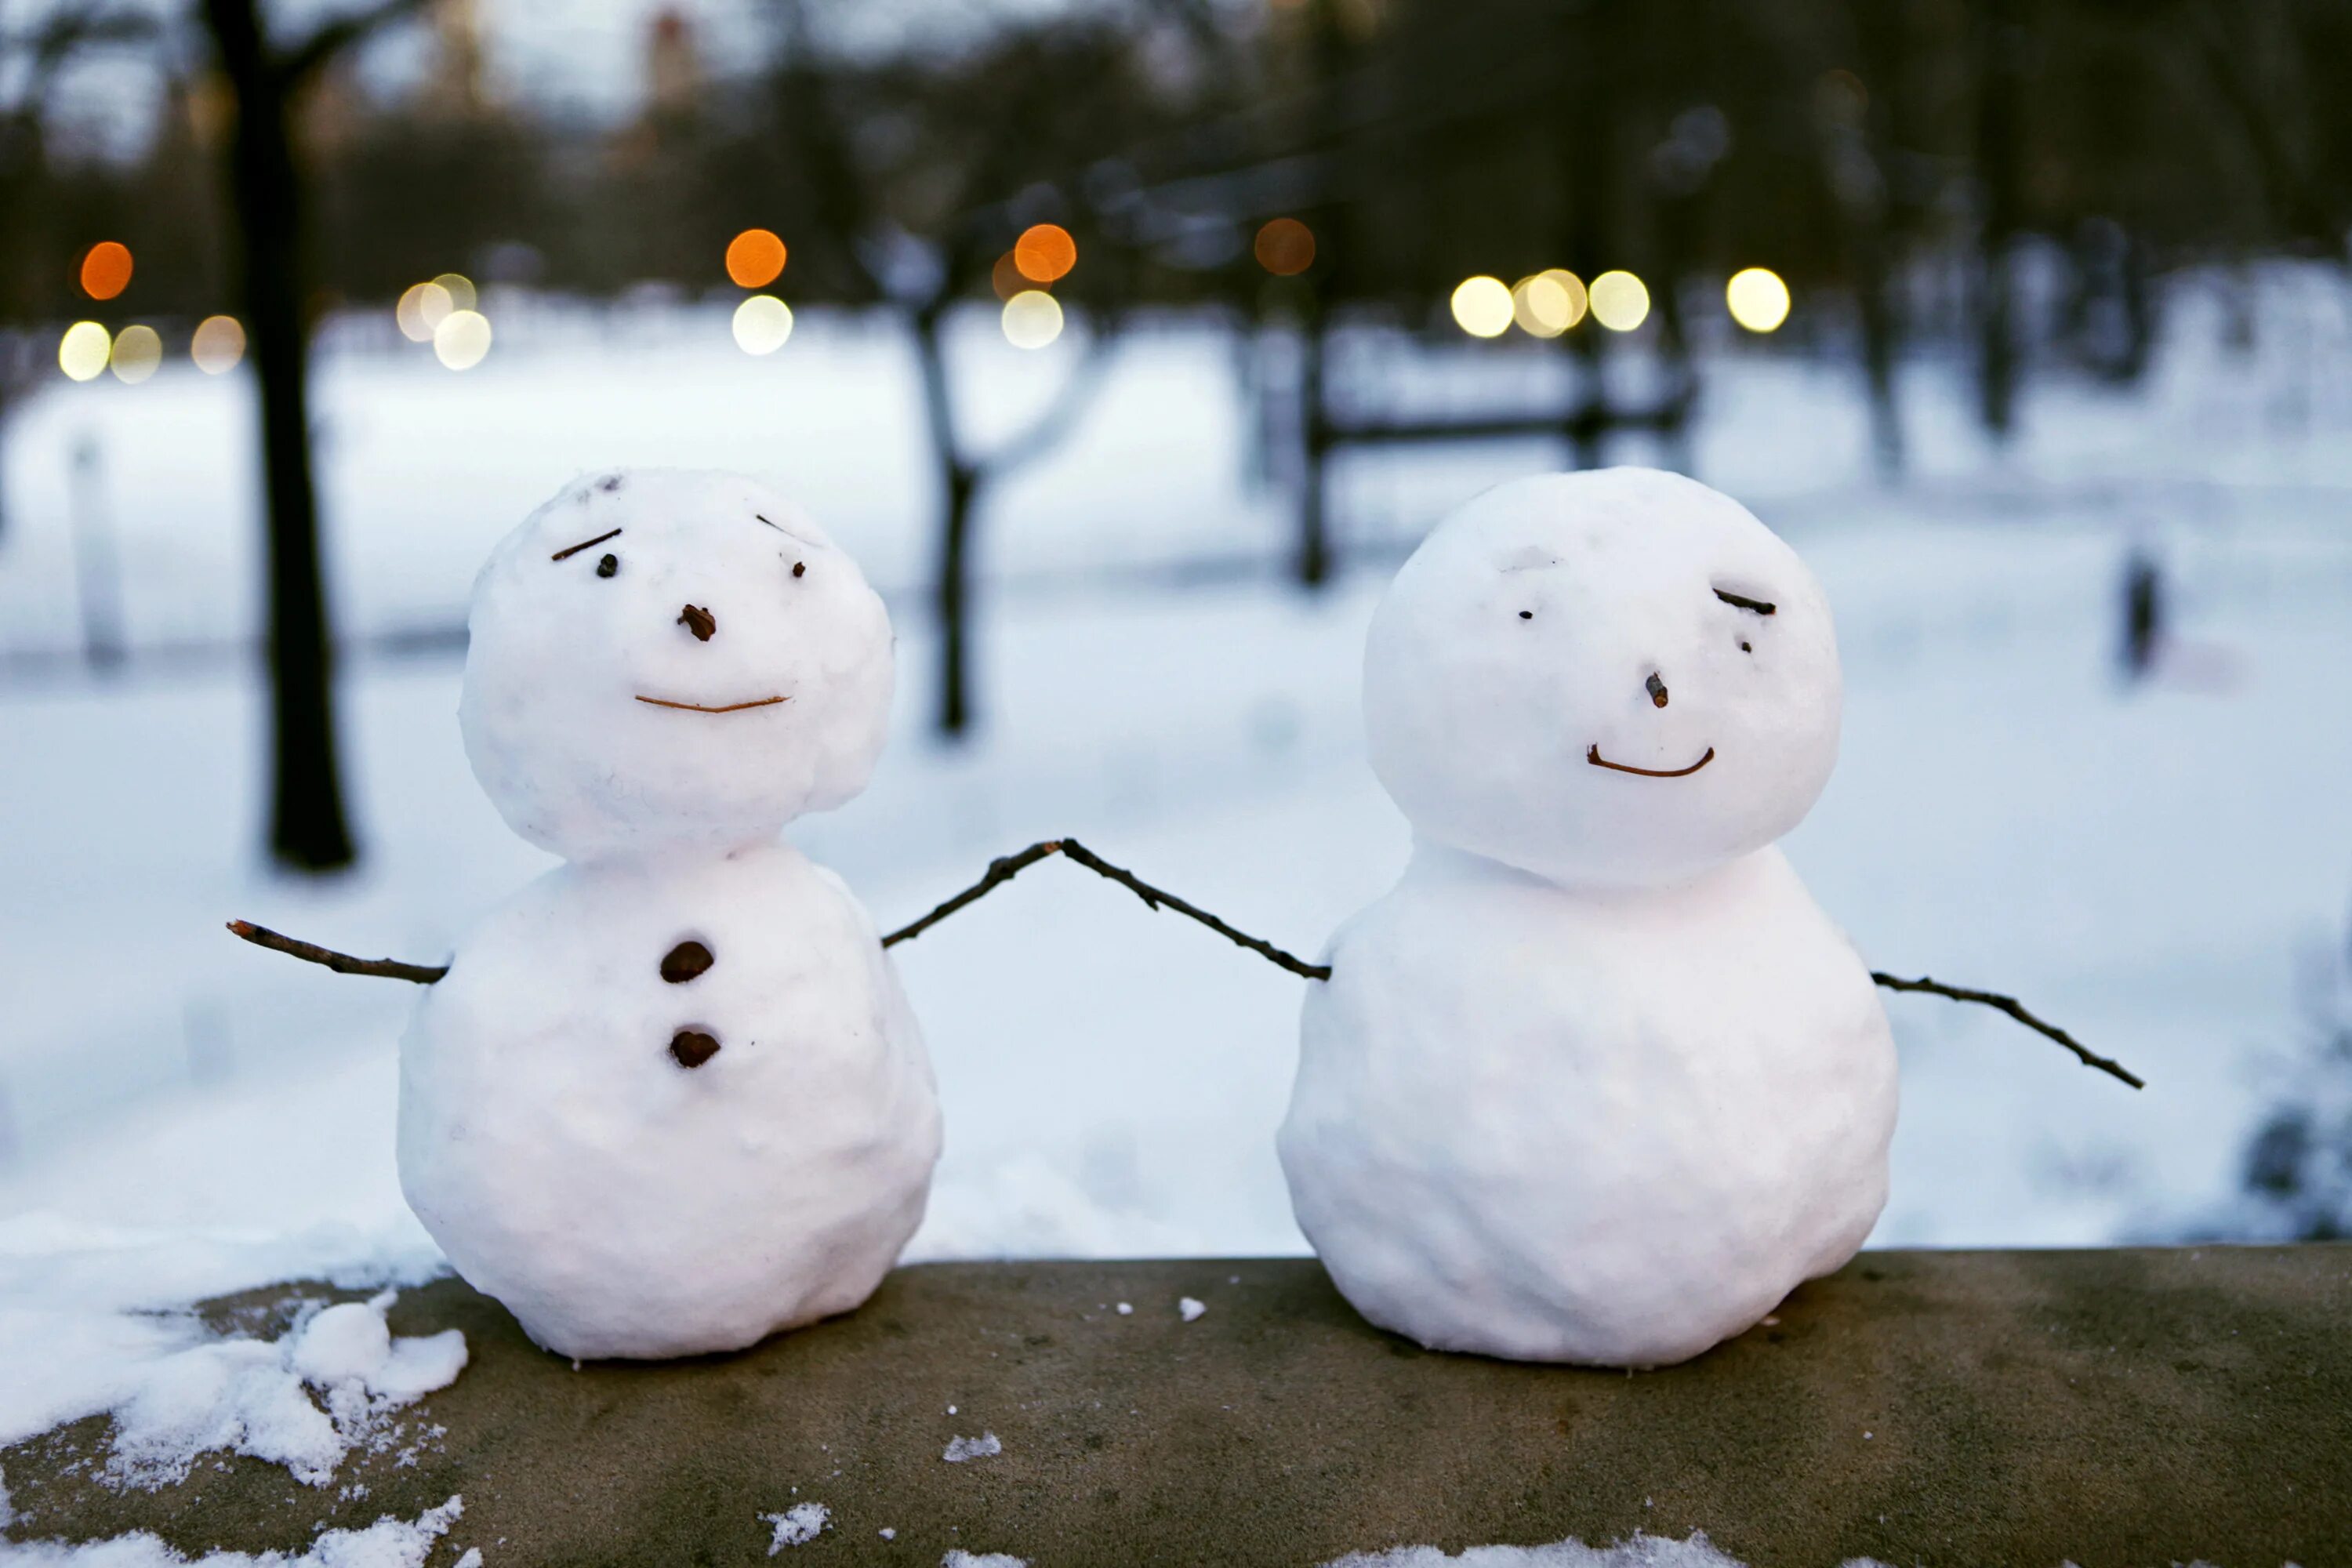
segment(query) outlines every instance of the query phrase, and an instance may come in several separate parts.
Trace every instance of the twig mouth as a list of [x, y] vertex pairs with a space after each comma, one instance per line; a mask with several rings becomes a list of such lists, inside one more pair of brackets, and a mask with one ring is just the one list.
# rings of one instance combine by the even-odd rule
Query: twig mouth
[[1715, 755], [1715, 749], [1710, 745], [1701, 758], [1687, 767], [1670, 770], [1654, 770], [1608, 761], [1601, 757], [1595, 743], [1588, 748], [1587, 761], [1591, 764], [1646, 777], [1665, 778], [1682, 777], [1695, 773], [1712, 761]]
[[635, 700], [657, 707], [714, 714], [720, 714], [779, 704], [789, 700], [783, 695], [774, 695], [748, 701], [721, 705], [709, 705], [637, 695]]

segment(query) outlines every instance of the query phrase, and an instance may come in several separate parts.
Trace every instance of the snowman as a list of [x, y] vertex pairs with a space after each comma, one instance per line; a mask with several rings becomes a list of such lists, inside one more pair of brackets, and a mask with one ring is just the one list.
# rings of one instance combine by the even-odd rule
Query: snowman
[[1622, 468], [1521, 479], [1485, 493], [1440, 524], [1402, 569], [1373, 616], [1363, 668], [1368, 743], [1375, 773], [1415, 830], [1412, 860], [1394, 889], [1343, 926], [1304, 1005], [1298, 1072], [1278, 1146], [1297, 1219], [1343, 1293], [1369, 1320], [1433, 1348], [1524, 1360], [1634, 1367], [1681, 1362], [1753, 1325], [1801, 1281], [1836, 1269], [1857, 1251], [1885, 1204], [1896, 1100], [1896, 1058], [1871, 975], [1776, 847], [1824, 787], [1837, 752], [1842, 679], [1823, 592], [1793, 552], [1738, 503], [1688, 478]]
[[635, 470], [580, 481], [530, 515], [499, 545], [475, 584], [459, 719], [471, 766], [509, 826], [567, 861], [511, 898], [464, 940], [446, 974], [426, 987], [402, 1044], [397, 1165], [408, 1203], [464, 1279], [510, 1309], [534, 1342], [571, 1358], [661, 1357], [729, 1350], [861, 1304], [920, 1222], [941, 1136], [933, 1079], [919, 1032], [868, 917], [843, 883], [778, 837], [793, 816], [842, 805], [864, 787], [883, 745], [893, 680], [892, 635], [884, 606], [849, 558], [781, 498], [740, 477]]

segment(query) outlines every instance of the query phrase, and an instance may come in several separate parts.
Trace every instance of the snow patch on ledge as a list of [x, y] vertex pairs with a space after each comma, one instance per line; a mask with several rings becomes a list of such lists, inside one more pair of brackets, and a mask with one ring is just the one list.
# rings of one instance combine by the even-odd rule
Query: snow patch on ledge
[[[0, 1542], [0, 1556], [13, 1568], [422, 1568], [437, 1542], [463, 1513], [462, 1497], [457, 1495], [412, 1521], [386, 1517], [362, 1530], [327, 1530], [296, 1556], [270, 1551], [257, 1557], [240, 1552], [215, 1551], [193, 1561], [154, 1535], [144, 1531], [74, 1545], [60, 1542]], [[478, 1549], [467, 1556], [478, 1568], [481, 1559]]]
[[[1533, 1546], [1489, 1545], [1470, 1547], [1454, 1556], [1431, 1545], [1407, 1545], [1350, 1554], [1325, 1564], [1324, 1568], [1748, 1568], [1745, 1564], [1719, 1551], [1700, 1531], [1681, 1541], [1637, 1532], [1629, 1539], [1601, 1547], [1589, 1546], [1573, 1538]], [[1869, 1559], [1854, 1559], [1842, 1568], [1885, 1568]]]

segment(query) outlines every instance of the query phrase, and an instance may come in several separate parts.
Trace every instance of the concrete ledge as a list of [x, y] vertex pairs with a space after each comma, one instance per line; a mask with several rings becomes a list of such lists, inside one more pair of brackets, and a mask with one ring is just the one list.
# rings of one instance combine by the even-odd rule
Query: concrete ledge
[[[452, 1279], [405, 1295], [392, 1315], [397, 1332], [464, 1329], [474, 1360], [458, 1382], [410, 1414], [447, 1432], [408, 1464], [355, 1454], [335, 1480], [369, 1488], [356, 1502], [242, 1458], [158, 1494], [114, 1494], [69, 1467], [105, 1436], [91, 1421], [1, 1455], [17, 1513], [10, 1537], [83, 1539], [152, 1529], [183, 1550], [301, 1548], [318, 1527], [415, 1516], [460, 1492], [465, 1517], [431, 1561], [478, 1545], [489, 1568], [507, 1563], [756, 1563], [767, 1561], [770, 1514], [812, 1500], [830, 1508], [833, 1528], [779, 1560], [936, 1563], [949, 1548], [1015, 1553], [1037, 1564], [1316, 1564], [1355, 1549], [1705, 1532], [1751, 1564], [1833, 1564], [1860, 1554], [1899, 1563], [2352, 1563], [2352, 1245], [2283, 1248], [1874, 1254], [1790, 1298], [1778, 1321], [1684, 1367], [1632, 1376], [1433, 1355], [1361, 1323], [1311, 1260], [937, 1265], [900, 1269], [860, 1313], [730, 1356], [678, 1364], [571, 1366], [531, 1348], [502, 1310]], [[943, 1463], [951, 1437], [998, 1436], [996, 1457]], [[1179, 1297], [1205, 1301], [1206, 1315], [1182, 1322]]]

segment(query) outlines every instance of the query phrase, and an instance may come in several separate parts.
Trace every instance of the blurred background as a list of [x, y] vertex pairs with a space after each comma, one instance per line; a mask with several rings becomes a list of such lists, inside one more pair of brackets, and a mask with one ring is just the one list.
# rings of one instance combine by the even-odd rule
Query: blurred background
[[[2341, 1235], [2352, 1223], [2352, 5], [2332, 0], [0, 0], [0, 1215], [80, 1237], [176, 1229], [416, 1241], [391, 1174], [395, 1043], [414, 993], [242, 947], [220, 925], [241, 915], [350, 951], [430, 961], [548, 860], [507, 833], [468, 775], [454, 720], [470, 576], [499, 534], [581, 471], [648, 463], [751, 469], [799, 498], [887, 595], [901, 637], [898, 738], [866, 796], [793, 832], [895, 926], [1030, 840], [1067, 833], [1248, 929], [1307, 952], [1397, 874], [1407, 834], [1363, 765], [1356, 672], [1366, 616], [1390, 573], [1445, 510], [1516, 473], [1620, 461], [1676, 467], [1742, 499], [1813, 563], [1837, 607], [1850, 691], [1843, 766], [1790, 851], [1874, 967], [2012, 992], [2149, 1079], [2136, 1094], [1988, 1011], [1889, 995], [1906, 1080], [1885, 1244], [2004, 1245]], [[941, 1072], [950, 1146], [919, 1256], [1297, 1251], [1272, 1147], [1294, 1058], [1299, 982], [1081, 873], [1049, 864], [898, 953]]]

